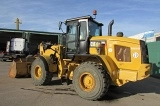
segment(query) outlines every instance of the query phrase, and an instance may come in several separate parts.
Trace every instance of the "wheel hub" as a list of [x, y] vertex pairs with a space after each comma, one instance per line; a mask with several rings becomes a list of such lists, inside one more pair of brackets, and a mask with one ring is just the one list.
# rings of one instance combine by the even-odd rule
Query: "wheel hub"
[[81, 88], [85, 91], [90, 92], [92, 89], [93, 91], [94, 85], [95, 87], [95, 82], [94, 78], [91, 74], [86, 72], [87, 73], [83, 73], [80, 77], [80, 82], [79, 80]]
[[42, 74], [42, 70], [40, 66], [38, 64], [35, 68], [35, 76], [37, 79], [41, 78]]

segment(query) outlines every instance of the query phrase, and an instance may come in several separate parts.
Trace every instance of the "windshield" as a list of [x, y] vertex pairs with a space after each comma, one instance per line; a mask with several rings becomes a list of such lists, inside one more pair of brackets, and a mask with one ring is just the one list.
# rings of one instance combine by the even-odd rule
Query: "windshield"
[[97, 26], [99, 25], [92, 21], [89, 21], [89, 35], [94, 36], [100, 36], [100, 34], [101, 26]]

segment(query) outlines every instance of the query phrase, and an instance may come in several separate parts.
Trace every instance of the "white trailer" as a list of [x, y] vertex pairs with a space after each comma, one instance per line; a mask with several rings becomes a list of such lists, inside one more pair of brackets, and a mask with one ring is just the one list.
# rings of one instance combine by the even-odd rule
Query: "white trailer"
[[28, 43], [26, 39], [22, 38], [13, 38], [9, 41], [7, 41], [6, 48], [6, 52], [3, 56], [2, 59], [2, 61], [11, 60], [19, 57], [23, 57], [27, 56], [29, 52]]
[[10, 41], [7, 41], [6, 48], [6, 53], [9, 53], [10, 47]]
[[20, 38], [12, 38], [11, 40], [10, 51], [13, 52], [18, 52], [23, 53], [24, 52], [28, 52], [29, 48], [28, 50], [28, 42], [26, 42], [26, 39]]

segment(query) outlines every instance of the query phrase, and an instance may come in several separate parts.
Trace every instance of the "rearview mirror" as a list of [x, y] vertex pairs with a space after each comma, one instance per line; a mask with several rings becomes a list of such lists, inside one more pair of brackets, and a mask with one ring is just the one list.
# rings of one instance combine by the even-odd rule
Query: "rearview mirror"
[[61, 20], [60, 22], [59, 20], [59, 30], [61, 30], [62, 24]]

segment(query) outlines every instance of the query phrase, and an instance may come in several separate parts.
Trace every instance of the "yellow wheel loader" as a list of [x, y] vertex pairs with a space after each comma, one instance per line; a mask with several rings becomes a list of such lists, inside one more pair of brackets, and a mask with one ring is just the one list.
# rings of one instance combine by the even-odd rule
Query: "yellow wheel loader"
[[[40, 56], [36, 58], [33, 62], [31, 66], [31, 76], [33, 80], [34, 85], [38, 86], [45, 85], [49, 84], [53, 77], [53, 73], [57, 73], [59, 78], [62, 79], [66, 78], [68, 82], [68, 80], [72, 80], [73, 85], [75, 90], [79, 96], [85, 99], [92, 100], [98, 100], [107, 94], [108, 88], [112, 85], [117, 86], [121, 86], [128, 82], [133, 81], [133, 82], [144, 79], [150, 75], [150, 65], [148, 62], [147, 53], [147, 49], [144, 41], [138, 40], [122, 37], [122, 33], [118, 33], [118, 37], [116, 36], [111, 36], [112, 30], [112, 26], [114, 21], [111, 21], [108, 28], [109, 29], [108, 34], [110, 36], [102, 36], [102, 28], [103, 24], [96, 21], [90, 16], [84, 16], [82, 17], [67, 19], [65, 22], [66, 28], [66, 32], [64, 36], [66, 41], [64, 45], [54, 45], [50, 43], [46, 43], [44, 42], [40, 44]], [[62, 24], [60, 22], [60, 30]]]

